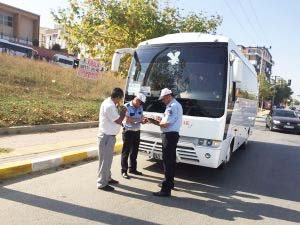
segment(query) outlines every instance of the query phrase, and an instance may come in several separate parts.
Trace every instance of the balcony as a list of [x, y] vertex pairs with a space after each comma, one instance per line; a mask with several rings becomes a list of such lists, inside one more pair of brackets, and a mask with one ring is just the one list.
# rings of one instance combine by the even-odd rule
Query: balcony
[[3, 39], [13, 43], [25, 45], [31, 46], [33, 45], [32, 41], [31, 41], [27, 39], [25, 40], [26, 39], [17, 38], [10, 36], [8, 36], [2, 33], [0, 33], [0, 39]]

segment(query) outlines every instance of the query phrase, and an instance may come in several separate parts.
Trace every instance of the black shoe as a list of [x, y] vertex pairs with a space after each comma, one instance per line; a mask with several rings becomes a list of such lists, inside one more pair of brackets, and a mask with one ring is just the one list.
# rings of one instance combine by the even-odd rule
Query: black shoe
[[139, 176], [143, 175], [142, 172], [140, 172], [136, 170], [129, 170], [129, 173], [136, 175], [141, 175]]
[[[162, 183], [160, 183], [159, 182], [158, 187], [162, 188]], [[173, 186], [170, 188], [173, 190], [175, 190], [175, 187]]]
[[115, 185], [120, 183], [116, 180], [112, 179], [108, 182], [108, 184]]
[[170, 192], [166, 192], [161, 190], [162, 191], [157, 192], [153, 192], [154, 197], [155, 196], [162, 197], [170, 197], [171, 195], [171, 193]]
[[114, 187], [110, 186], [111, 185], [107, 185], [103, 187], [98, 187], [99, 190], [107, 191], [110, 192], [115, 190]]
[[122, 177], [126, 179], [130, 179], [130, 178], [126, 172], [124, 172], [123, 174], [122, 172]]

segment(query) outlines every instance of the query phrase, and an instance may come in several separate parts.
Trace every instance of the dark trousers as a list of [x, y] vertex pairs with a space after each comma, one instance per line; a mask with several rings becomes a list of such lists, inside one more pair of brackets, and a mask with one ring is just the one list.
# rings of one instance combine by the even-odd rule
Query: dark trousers
[[162, 156], [163, 160], [163, 164], [165, 176], [165, 178], [162, 184], [162, 190], [169, 193], [174, 186], [175, 167], [176, 165], [176, 151], [177, 145], [179, 138], [179, 133], [177, 132], [167, 132], [162, 134], [162, 151], [163, 155]]
[[123, 144], [121, 160], [122, 173], [127, 172], [128, 168], [128, 158], [130, 154], [130, 170], [134, 171], [135, 170], [137, 169], [137, 158], [140, 140], [140, 131], [124, 131], [122, 135], [123, 137]]

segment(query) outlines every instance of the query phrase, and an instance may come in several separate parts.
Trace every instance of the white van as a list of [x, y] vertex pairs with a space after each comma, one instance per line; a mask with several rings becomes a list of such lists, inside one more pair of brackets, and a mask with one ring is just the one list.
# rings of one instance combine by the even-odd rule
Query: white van
[[59, 54], [55, 54], [52, 59], [55, 65], [56, 64], [66, 68], [73, 68], [74, 64], [74, 62], [75, 58], [66, 56], [64, 55]]

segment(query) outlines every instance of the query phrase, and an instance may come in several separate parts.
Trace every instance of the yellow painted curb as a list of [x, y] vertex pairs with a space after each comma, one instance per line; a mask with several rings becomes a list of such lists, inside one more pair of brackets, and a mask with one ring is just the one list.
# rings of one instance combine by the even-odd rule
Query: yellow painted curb
[[121, 152], [122, 151], [123, 143], [116, 143], [114, 149], [114, 153], [117, 154]]
[[17, 176], [25, 174], [32, 172], [32, 163], [27, 161], [23, 161], [25, 162], [9, 163], [7, 163], [0, 166], [0, 180], [6, 179], [8, 178]]
[[[15, 177], [21, 175], [27, 174], [31, 172], [33, 172], [33, 166], [32, 162], [28, 161], [23, 161], [19, 162], [11, 163], [6, 163], [2, 165], [0, 165], [0, 180], [3, 180], [8, 178]], [[77, 150], [79, 151], [74, 151], [67, 153], [63, 153], [61, 156], [61, 164], [59, 165], [64, 165], [69, 164], [83, 160], [89, 158], [88, 153], [89, 152], [85, 151]], [[116, 154], [120, 153], [122, 149], [123, 143], [119, 142], [115, 144], [114, 150], [114, 154]]]
[[87, 152], [85, 151], [80, 151], [76, 152], [66, 153], [62, 155], [62, 162], [64, 165], [83, 160], [88, 158]]

